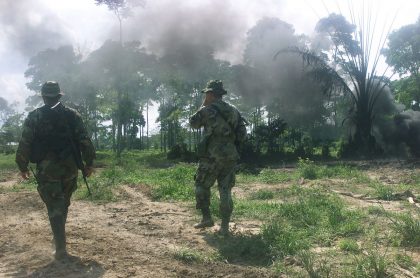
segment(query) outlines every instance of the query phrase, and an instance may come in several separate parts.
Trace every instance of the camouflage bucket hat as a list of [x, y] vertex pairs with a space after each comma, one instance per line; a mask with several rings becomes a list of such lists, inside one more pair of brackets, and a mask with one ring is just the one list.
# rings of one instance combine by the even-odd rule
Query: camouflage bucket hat
[[41, 88], [41, 96], [48, 97], [55, 97], [63, 94], [61, 91], [58, 83], [54, 81], [48, 81], [44, 83]]
[[206, 88], [205, 88], [200, 92], [205, 93], [212, 92], [221, 95], [227, 94], [227, 91], [223, 88], [223, 84], [222, 81], [218, 80], [211, 80], [207, 83]]

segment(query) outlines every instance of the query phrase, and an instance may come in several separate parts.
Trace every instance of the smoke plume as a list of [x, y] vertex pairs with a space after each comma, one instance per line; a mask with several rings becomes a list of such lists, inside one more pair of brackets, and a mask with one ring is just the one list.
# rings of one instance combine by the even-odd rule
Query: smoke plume
[[5, 41], [9, 42], [8, 47], [17, 50], [25, 57], [29, 57], [46, 48], [52, 48], [69, 42], [66, 29], [60, 24], [60, 20], [51, 12], [46, 12], [48, 9], [42, 6], [41, 1], [6, 0], [0, 1], [0, 24], [3, 28], [0, 33]]

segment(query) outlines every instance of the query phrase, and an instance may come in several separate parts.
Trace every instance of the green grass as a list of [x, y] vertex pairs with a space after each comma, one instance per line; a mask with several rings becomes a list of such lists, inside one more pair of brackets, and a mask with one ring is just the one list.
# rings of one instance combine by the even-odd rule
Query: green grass
[[10, 170], [14, 170], [18, 171], [17, 164], [16, 166], [15, 159], [15, 155], [13, 154], [8, 155], [2, 154], [0, 156], [0, 171]]
[[382, 252], [376, 247], [374, 248], [366, 249], [365, 251], [354, 257], [353, 268], [351, 271], [352, 275], [351, 277], [369, 278], [372, 277], [379, 278], [383, 278], [390, 277], [388, 273], [391, 262], [388, 260], [386, 252]]
[[399, 253], [395, 255], [395, 262], [403, 268], [408, 269], [409, 269], [415, 266], [415, 264], [412, 258], [406, 254], [401, 254]]
[[233, 263], [244, 264], [258, 266], [268, 266], [272, 264], [272, 259], [270, 255], [269, 245], [262, 239], [261, 235], [235, 234], [228, 237], [220, 237], [213, 235], [205, 238], [209, 245], [215, 247], [218, 251], [219, 257], [224, 260]]
[[356, 241], [354, 239], [346, 238], [344, 239], [343, 239], [338, 243], [338, 247], [343, 251], [353, 253], [358, 253], [360, 250], [360, 248]]
[[296, 201], [279, 204], [276, 214], [265, 224], [262, 231], [263, 237], [270, 245], [273, 256], [280, 258], [289, 255], [295, 255], [300, 251], [308, 249], [315, 244], [323, 246], [329, 246], [337, 236], [350, 236], [360, 234], [363, 230], [362, 220], [365, 218], [364, 214], [359, 211], [351, 210], [346, 209], [342, 201], [335, 195], [322, 192], [317, 189], [301, 189]]
[[240, 183], [257, 183], [272, 184], [285, 183], [291, 181], [294, 177], [294, 172], [281, 169], [271, 169], [267, 168], [269, 169], [264, 169], [259, 172], [258, 174], [240, 173], [237, 176], [237, 182]]
[[312, 278], [318, 278], [331, 277], [331, 265], [325, 260], [316, 260], [316, 255], [308, 251], [301, 251], [298, 255], [298, 260], [299, 258], [301, 264], [306, 271], [309, 277]]
[[35, 180], [36, 179], [30, 178], [29, 180], [25, 181], [19, 182], [10, 187], [0, 187], [0, 193], [12, 192], [31, 191], [36, 191], [37, 184]]
[[329, 166], [325, 165], [319, 165], [312, 161], [308, 159], [299, 159], [297, 166], [297, 177], [311, 180], [327, 178], [338, 178], [350, 180], [353, 180], [362, 184], [370, 179], [361, 171], [355, 167], [343, 164], [333, 165]]
[[402, 213], [404, 214], [393, 214], [389, 216], [392, 223], [392, 228], [396, 236], [399, 240], [400, 246], [415, 247], [420, 247], [420, 218], [418, 214]]
[[274, 198], [275, 196], [274, 192], [272, 191], [262, 189], [252, 193], [250, 197], [251, 200], [269, 200]]

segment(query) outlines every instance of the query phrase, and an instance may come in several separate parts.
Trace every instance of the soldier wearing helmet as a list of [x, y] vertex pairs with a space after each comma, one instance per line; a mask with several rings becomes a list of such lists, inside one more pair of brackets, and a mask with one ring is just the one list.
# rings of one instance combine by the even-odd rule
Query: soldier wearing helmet
[[235, 183], [235, 170], [237, 162], [239, 158], [238, 147], [244, 140], [246, 135], [246, 131], [245, 122], [236, 108], [221, 99], [227, 92], [223, 87], [222, 81], [218, 80], [212, 80], [207, 83], [206, 89], [201, 90], [205, 97], [202, 107], [190, 118], [190, 124], [192, 128], [204, 128], [204, 133], [203, 140], [199, 143], [197, 152], [200, 158], [195, 180], [196, 208], [201, 210], [202, 216], [202, 220], [193, 227], [200, 228], [210, 227], [215, 225], [210, 213], [210, 189], [217, 180], [220, 197], [220, 213], [222, 217], [221, 227], [219, 232], [223, 235], [229, 235], [229, 225], [231, 214], [233, 210], [233, 203], [231, 194], [231, 190]]
[[95, 151], [79, 113], [63, 105], [60, 101], [62, 94], [58, 83], [54, 81], [47, 81], [42, 85], [41, 94], [44, 102], [43, 106], [29, 113], [24, 123], [22, 134], [16, 154], [16, 161], [23, 179], [29, 179], [28, 162], [36, 162], [36, 177], [38, 185], [37, 189], [41, 198], [46, 205], [55, 244], [55, 257], [58, 261], [70, 258], [67, 252], [66, 243], [65, 227], [70, 199], [77, 186], [78, 167], [76, 163], [74, 151], [70, 146], [76, 146], [77, 152], [81, 152], [82, 157], [86, 165], [85, 170], [85, 175], [90, 176], [93, 170], [93, 163], [95, 156]]

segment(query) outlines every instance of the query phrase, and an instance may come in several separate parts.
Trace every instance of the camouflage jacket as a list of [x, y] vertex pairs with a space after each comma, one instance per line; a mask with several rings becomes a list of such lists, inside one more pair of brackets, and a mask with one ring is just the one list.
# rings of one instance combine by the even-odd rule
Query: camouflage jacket
[[75, 145], [80, 151], [86, 166], [92, 166], [95, 155], [95, 150], [84, 125], [81, 117], [78, 112], [59, 103], [56, 107], [52, 108], [44, 106], [29, 113], [24, 123], [21, 140], [20, 140], [16, 155], [16, 163], [21, 171], [27, 171], [31, 153], [34, 148], [41, 148], [42, 158], [37, 164], [37, 172], [39, 180], [53, 181], [66, 180], [71, 179], [77, 176], [78, 169], [72, 152], [72, 148], [69, 142], [70, 135]]
[[221, 100], [217, 100], [210, 105], [200, 108], [190, 119], [190, 124], [192, 128], [199, 128], [204, 127], [204, 134], [201, 144], [205, 144], [205, 154], [201, 157], [206, 157], [221, 161], [222, 160], [235, 160], [240, 159], [235, 141], [240, 142], [245, 141], [246, 131], [245, 122], [236, 108], [229, 104]]

